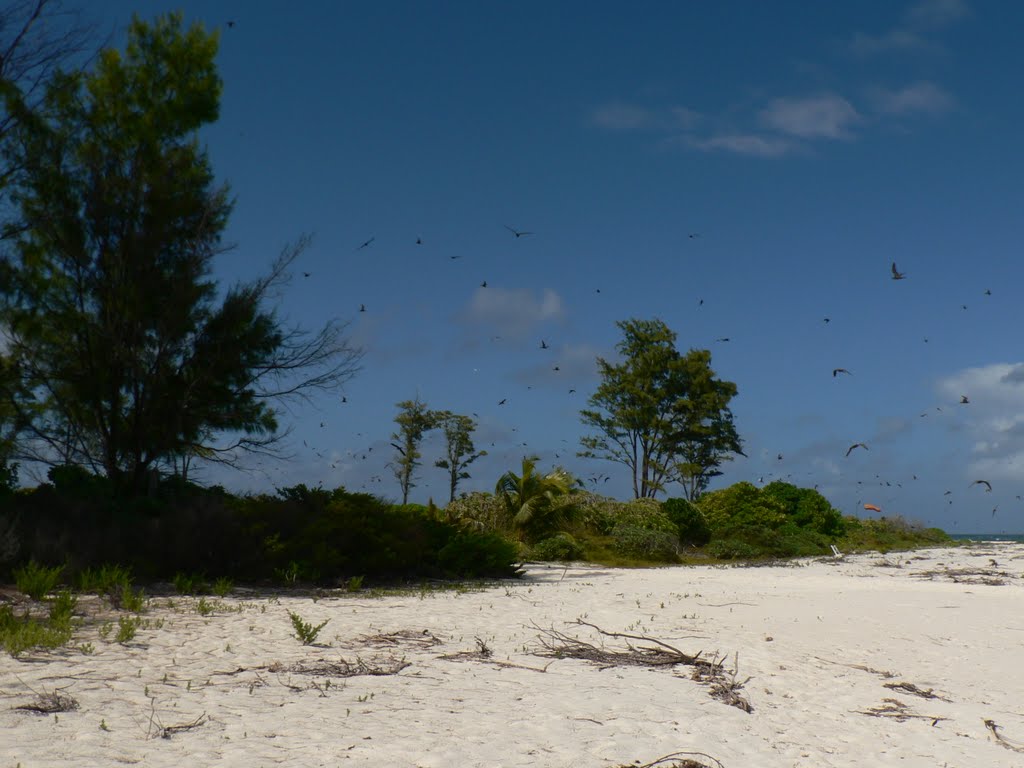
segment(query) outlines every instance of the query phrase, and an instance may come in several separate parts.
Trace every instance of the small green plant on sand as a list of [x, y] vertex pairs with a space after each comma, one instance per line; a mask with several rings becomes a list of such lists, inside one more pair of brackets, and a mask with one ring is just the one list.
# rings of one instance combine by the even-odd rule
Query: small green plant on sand
[[63, 567], [59, 566], [49, 568], [40, 565], [33, 560], [25, 566], [14, 571], [15, 582], [18, 590], [36, 601], [41, 600], [57, 586]]
[[295, 636], [301, 641], [303, 645], [309, 645], [314, 644], [319, 633], [329, 621], [329, 619], [314, 627], [311, 623], [306, 622], [296, 613], [289, 611], [289, 615], [295, 632]]
[[234, 587], [234, 584], [232, 580], [225, 577], [220, 577], [213, 583], [212, 590], [215, 595], [222, 598], [228, 595]]
[[364, 580], [364, 575], [350, 577], [345, 586], [346, 591], [351, 593], [360, 591], [362, 588]]
[[115, 641], [120, 644], [125, 644], [131, 641], [136, 635], [140, 622], [139, 618], [121, 616], [118, 621], [118, 630], [115, 636]]
[[213, 613], [216, 607], [214, 603], [208, 602], [204, 596], [196, 603], [196, 611], [201, 615], [205, 617]]

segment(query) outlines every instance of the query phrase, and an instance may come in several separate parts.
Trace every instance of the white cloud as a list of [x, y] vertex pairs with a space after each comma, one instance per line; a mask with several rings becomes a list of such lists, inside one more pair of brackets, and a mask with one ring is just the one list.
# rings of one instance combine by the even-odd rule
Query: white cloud
[[906, 15], [908, 24], [920, 27], [928, 27], [932, 28], [946, 26], [968, 15], [970, 11], [967, 3], [963, 0], [921, 0], [911, 7]]
[[885, 114], [900, 115], [919, 112], [937, 113], [949, 110], [953, 105], [953, 97], [934, 83], [922, 81], [897, 90], [877, 88], [869, 92], [869, 97], [877, 111]]
[[760, 114], [761, 121], [777, 131], [802, 138], [849, 138], [849, 127], [860, 120], [858, 112], [846, 99], [834, 94], [823, 94], [819, 96], [800, 99], [775, 99]]
[[640, 107], [623, 103], [610, 103], [595, 110], [592, 115], [593, 122], [600, 126], [611, 130], [626, 131], [649, 127], [655, 122], [655, 116], [650, 110]]
[[687, 137], [682, 140], [687, 145], [703, 151], [726, 151], [739, 154], [763, 157], [778, 157], [791, 151], [794, 147], [791, 143], [783, 139], [772, 137], [765, 137], [754, 134], [745, 134], [733, 133], [713, 136], [705, 139], [698, 139], [691, 137]]
[[962, 395], [969, 397], [969, 403], [964, 405], [950, 405], [947, 409], [956, 407], [958, 416], [966, 422], [966, 430], [973, 440], [971, 447], [973, 457], [968, 467], [970, 475], [990, 480], [1007, 479], [1024, 480], [1024, 388], [1021, 384], [1024, 373], [1024, 363], [1001, 363], [961, 370], [939, 381], [936, 389], [949, 403], [958, 403]]
[[476, 290], [467, 309], [463, 313], [463, 319], [471, 324], [487, 326], [499, 335], [507, 337], [523, 337], [545, 322], [564, 318], [565, 311], [561, 297], [554, 290], [546, 289], [538, 295], [528, 290], [507, 290], [495, 287], [480, 288]]

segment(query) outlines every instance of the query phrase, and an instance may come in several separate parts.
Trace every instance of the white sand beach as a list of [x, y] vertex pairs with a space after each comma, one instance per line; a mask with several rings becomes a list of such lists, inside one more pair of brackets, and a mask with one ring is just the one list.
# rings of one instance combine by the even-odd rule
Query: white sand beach
[[[226, 598], [205, 598], [218, 608], [206, 617], [196, 612], [197, 597], [155, 598], [135, 639], [124, 646], [100, 637], [98, 621], [78, 631], [74, 644], [92, 643], [92, 654], [70, 649], [0, 659], [0, 766], [39, 768], [46, 766], [488, 766], [595, 767], [650, 764], [672, 752], [706, 766], [782, 768], [1024, 766], [1024, 544], [987, 543], [967, 547], [810, 560], [770, 567], [678, 567], [648, 570], [531, 564], [522, 579], [477, 591], [437, 591], [377, 597], [340, 593], [281, 595], [241, 590]], [[595, 630], [645, 636], [707, 661], [724, 659], [723, 678], [751, 708], [750, 713], [712, 696], [710, 681], [693, 680], [693, 664], [642, 665], [543, 655], [558, 633], [592, 643], [597, 650], [628, 652], [627, 641]], [[78, 709], [52, 715], [15, 709], [53, 691], [75, 698]], [[290, 610], [314, 625], [329, 619], [315, 645], [304, 646], [294, 637]], [[632, 639], [634, 649], [661, 646]]]

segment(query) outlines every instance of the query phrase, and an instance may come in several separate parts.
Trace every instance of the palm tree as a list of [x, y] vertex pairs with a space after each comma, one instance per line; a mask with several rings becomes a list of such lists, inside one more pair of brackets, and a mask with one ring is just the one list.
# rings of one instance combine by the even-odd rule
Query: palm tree
[[533, 539], [559, 522], [559, 518], [564, 512], [553, 505], [555, 500], [572, 492], [577, 483], [569, 472], [559, 466], [545, 476], [536, 472], [537, 457], [524, 457], [522, 461], [522, 474], [518, 476], [512, 471], [505, 473], [497, 482], [495, 494], [503, 500], [511, 527], [516, 530], [521, 540]]

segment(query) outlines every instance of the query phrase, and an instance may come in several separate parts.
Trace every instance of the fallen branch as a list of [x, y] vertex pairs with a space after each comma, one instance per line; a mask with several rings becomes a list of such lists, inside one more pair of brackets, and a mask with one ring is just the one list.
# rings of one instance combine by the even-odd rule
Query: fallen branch
[[927, 699], [937, 699], [949, 702], [950, 700], [935, 694], [931, 688], [924, 690], [912, 683], [904, 682], [898, 683], [885, 683], [884, 687], [892, 690], [896, 690]]
[[985, 725], [991, 732], [998, 742], [1004, 747], [1016, 752], [1024, 753], [1024, 746], [1019, 745], [1012, 742], [1001, 735], [997, 730], [1002, 727], [989, 718], [983, 721]]
[[[693, 656], [667, 643], [647, 636], [607, 631], [592, 623], [577, 619], [575, 624], [588, 627], [607, 637], [627, 640], [625, 651], [601, 647], [554, 629], [544, 629], [533, 623], [534, 628], [541, 632], [540, 641], [542, 648], [536, 655], [557, 658], [574, 658], [586, 660], [606, 668], [618, 666], [641, 666], [654, 667], [682, 665], [694, 667], [691, 679], [709, 685], [712, 697], [748, 712], [752, 712], [752, 705], [738, 693], [749, 679], [739, 681], [736, 669], [728, 673], [723, 668], [725, 658], [701, 659], [702, 651]], [[637, 646], [628, 641], [650, 644], [646, 646]]]
[[[668, 761], [672, 761], [671, 765], [666, 768], [724, 768], [724, 764], [715, 758], [702, 752], [681, 751], [669, 754], [659, 758], [651, 762], [640, 765], [634, 764], [624, 764], [615, 768], [653, 768]], [[713, 761], [714, 766], [686, 757], [680, 760], [680, 756], [697, 756]]]

